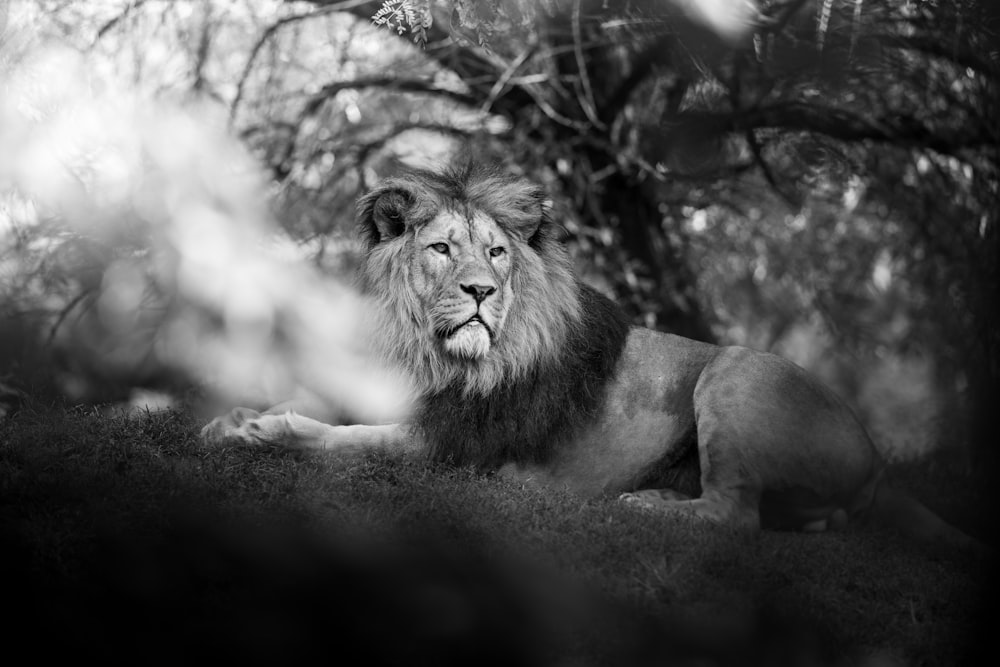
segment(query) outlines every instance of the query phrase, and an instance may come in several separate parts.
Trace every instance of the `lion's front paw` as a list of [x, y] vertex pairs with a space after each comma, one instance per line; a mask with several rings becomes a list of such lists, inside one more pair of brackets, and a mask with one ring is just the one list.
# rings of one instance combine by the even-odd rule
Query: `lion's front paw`
[[653, 505], [648, 499], [644, 498], [637, 492], [635, 493], [623, 493], [619, 495], [618, 500], [631, 506], [646, 509], [651, 509]]
[[636, 506], [651, 508], [661, 507], [667, 504], [682, 501], [689, 500], [689, 497], [681, 493], [668, 489], [644, 489], [633, 492], [622, 493], [618, 499], [623, 502]]
[[200, 434], [203, 442], [209, 445], [239, 445], [260, 444], [262, 432], [261, 423], [262, 415], [254, 410], [246, 408], [236, 408], [227, 414], [214, 419], [203, 428]]

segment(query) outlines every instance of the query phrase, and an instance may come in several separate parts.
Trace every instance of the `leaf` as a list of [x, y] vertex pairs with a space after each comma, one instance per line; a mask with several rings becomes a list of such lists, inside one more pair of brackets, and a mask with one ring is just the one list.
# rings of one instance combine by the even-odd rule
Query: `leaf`
[[427, 38], [426, 33], [433, 21], [430, 4], [430, 0], [385, 0], [380, 8], [371, 18], [374, 25], [396, 30], [397, 34], [402, 35], [408, 31], [413, 35], [413, 41], [422, 47], [426, 44]]

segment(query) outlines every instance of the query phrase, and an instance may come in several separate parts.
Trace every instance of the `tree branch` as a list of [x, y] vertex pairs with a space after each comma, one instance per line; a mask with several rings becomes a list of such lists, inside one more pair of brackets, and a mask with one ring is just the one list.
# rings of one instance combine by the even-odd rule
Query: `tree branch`
[[871, 141], [893, 145], [921, 146], [946, 154], [954, 154], [957, 150], [991, 145], [992, 139], [975, 132], [963, 132], [955, 129], [950, 133], [932, 130], [915, 117], [896, 113], [892, 117], [892, 121], [867, 119], [859, 114], [844, 109], [797, 101], [792, 101], [724, 113], [695, 111], [682, 113], [677, 119], [688, 122], [710, 124], [721, 131], [741, 134], [753, 129], [775, 129], [783, 131], [798, 131], [815, 132], [839, 140], [849, 142]]
[[[270, 25], [260, 36], [252, 48], [242, 73], [237, 83], [236, 95], [230, 105], [229, 123], [232, 127], [237, 109], [242, 99], [246, 82], [251, 72], [255, 61], [260, 51], [267, 42], [279, 29], [292, 23], [327, 15], [332, 13], [348, 11], [361, 5], [370, 4], [365, 0], [343, 0], [343, 1], [327, 4], [312, 12], [287, 16]], [[146, 0], [138, 0], [142, 2]]]
[[322, 105], [341, 91], [349, 89], [378, 88], [394, 89], [404, 92], [414, 92], [440, 95], [470, 106], [476, 105], [478, 100], [462, 93], [437, 86], [428, 80], [416, 79], [401, 79], [385, 76], [376, 76], [352, 80], [333, 82], [324, 86], [320, 91], [310, 97], [299, 114], [295, 122], [288, 125], [290, 134], [287, 144], [276, 162], [275, 171], [280, 181], [289, 174], [283, 166], [295, 153], [303, 122], [318, 112]]
[[373, 76], [353, 80], [333, 82], [325, 85], [316, 93], [312, 95], [300, 113], [300, 118], [307, 117], [316, 113], [325, 102], [343, 90], [349, 89], [382, 88], [406, 92], [423, 93], [445, 97], [464, 105], [474, 107], [479, 105], [479, 100], [473, 96], [451, 89], [441, 87], [426, 79], [405, 79], [389, 76]]
[[671, 53], [667, 43], [675, 37], [671, 35], [661, 37], [656, 40], [637, 56], [630, 73], [611, 94], [606, 102], [598, 111], [598, 117], [606, 124], [611, 124], [626, 105], [633, 92], [653, 73], [655, 67], [660, 64], [669, 61]]
[[492, 87], [486, 100], [481, 107], [480, 111], [485, 114], [490, 112], [493, 105], [500, 96], [516, 72], [531, 56], [535, 52], [535, 47], [531, 46], [523, 51], [507, 68]]
[[201, 32], [196, 52], [195, 62], [193, 66], [193, 71], [194, 81], [192, 85], [193, 90], [197, 92], [206, 92], [205, 68], [211, 53], [213, 31], [214, 27], [212, 23], [212, 5], [206, 4], [203, 9]]
[[402, 123], [393, 126], [390, 130], [383, 135], [373, 140], [363, 143], [354, 145], [355, 157], [355, 168], [358, 174], [359, 182], [359, 191], [364, 192], [370, 188], [364, 175], [364, 166], [370, 154], [379, 149], [394, 138], [407, 131], [414, 130], [420, 130], [431, 131], [461, 137], [468, 137], [471, 132], [457, 127], [432, 123]]
[[[472, 105], [479, 106], [490, 97], [490, 92], [511, 65], [479, 48], [462, 44], [453, 39], [447, 28], [449, 22], [446, 17], [436, 17], [426, 34], [428, 47], [423, 51], [425, 56], [457, 75], [474, 91], [472, 96], [478, 100]], [[351, 14], [368, 23], [382, 3], [377, 1], [342, 3], [348, 7], [332, 0], [307, 0], [312, 4], [323, 7], [338, 7], [334, 10]], [[529, 93], [524, 84], [520, 84], [504, 96], [495, 98], [491, 107], [496, 107], [501, 99], [515, 111], [529, 104], [537, 104], [538, 95]], [[561, 118], [549, 105], [549, 111], [542, 110], [553, 119]], [[504, 109], [496, 112], [510, 116], [515, 115], [514, 111]], [[509, 84], [519, 83], [520, 79], [510, 78]], [[398, 37], [409, 42], [407, 35]]]
[[573, 7], [572, 24], [574, 53], [583, 94], [583, 98], [579, 98], [580, 105], [589, 121], [596, 127], [600, 129], [606, 129], [606, 125], [601, 121], [596, 112], [596, 104], [586, 64], [581, 47], [581, 41], [580, 8], [581, 0], [575, 0]]
[[104, 35], [112, 29], [119, 23], [125, 19], [131, 12], [137, 10], [145, 4], [147, 0], [133, 0], [127, 2], [121, 13], [108, 20], [98, 31], [91, 45], [91, 49], [102, 39]]
[[49, 330], [46, 340], [46, 345], [52, 344], [59, 329], [71, 311], [75, 309], [80, 303], [94, 296], [94, 288], [89, 287], [84, 289], [72, 299], [61, 309]]

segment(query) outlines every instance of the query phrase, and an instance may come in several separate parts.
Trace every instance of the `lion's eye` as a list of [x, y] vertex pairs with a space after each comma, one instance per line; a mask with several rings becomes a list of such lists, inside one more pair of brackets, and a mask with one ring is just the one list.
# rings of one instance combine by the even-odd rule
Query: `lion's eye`
[[502, 255], [506, 252], [506, 248], [499, 246], [489, 249], [489, 255], [494, 258], [498, 257]]
[[449, 248], [448, 244], [444, 243], [436, 243], [431, 245], [428, 247], [441, 254], [449, 254]]

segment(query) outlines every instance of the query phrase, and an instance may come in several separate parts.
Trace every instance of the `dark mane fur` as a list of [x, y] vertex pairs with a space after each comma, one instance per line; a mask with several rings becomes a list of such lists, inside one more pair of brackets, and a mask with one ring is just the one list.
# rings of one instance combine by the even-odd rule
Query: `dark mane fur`
[[557, 358], [541, 362], [517, 380], [495, 388], [487, 395], [471, 395], [457, 382], [424, 398], [417, 411], [416, 424], [426, 436], [432, 459], [460, 465], [472, 464], [488, 470], [508, 462], [537, 463], [546, 462], [575, 431], [595, 418], [607, 384], [613, 375], [628, 335], [629, 323], [621, 308], [588, 286], [579, 283], [581, 319], [569, 328], [562, 352]]

